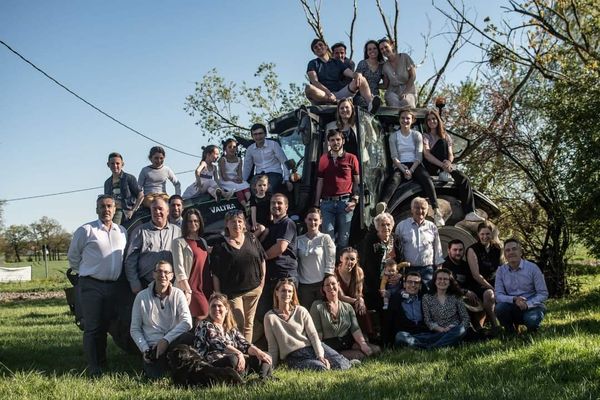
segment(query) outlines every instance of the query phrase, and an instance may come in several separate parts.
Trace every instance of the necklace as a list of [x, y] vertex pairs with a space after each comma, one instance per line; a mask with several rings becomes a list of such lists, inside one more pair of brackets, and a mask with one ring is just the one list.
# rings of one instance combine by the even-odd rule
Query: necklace
[[229, 237], [230, 240], [234, 242], [237, 246], [241, 246], [243, 242], [244, 238], [243, 234], [241, 239], [237, 239], [232, 237]]

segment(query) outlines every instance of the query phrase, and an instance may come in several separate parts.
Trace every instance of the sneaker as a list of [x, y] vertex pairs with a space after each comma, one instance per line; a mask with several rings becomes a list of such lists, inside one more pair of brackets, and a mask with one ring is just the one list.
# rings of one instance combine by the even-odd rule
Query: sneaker
[[375, 209], [375, 215], [378, 215], [386, 211], [387, 207], [387, 204], [384, 202], [380, 202], [376, 204]]
[[465, 217], [465, 220], [471, 222], [481, 222], [485, 221], [485, 219], [477, 214], [475, 213], [477, 212], [471, 211], [473, 212], [469, 212]]
[[215, 198], [216, 202], [220, 202], [222, 197], [223, 193], [221, 189], [222, 188], [217, 188], [215, 192]]
[[381, 105], [381, 99], [379, 96], [375, 95], [372, 99], [368, 106], [368, 112], [372, 114], [376, 114]]
[[357, 359], [351, 359], [350, 361], [349, 359], [351, 366], [352, 367], [356, 367], [362, 364], [361, 360]]
[[435, 209], [433, 217], [435, 225], [438, 227], [444, 226], [445, 224], [445, 222], [441, 213], [439, 210], [440, 209]]
[[438, 175], [438, 180], [445, 182], [449, 182], [451, 178], [451, 175], [446, 171], [441, 171]]

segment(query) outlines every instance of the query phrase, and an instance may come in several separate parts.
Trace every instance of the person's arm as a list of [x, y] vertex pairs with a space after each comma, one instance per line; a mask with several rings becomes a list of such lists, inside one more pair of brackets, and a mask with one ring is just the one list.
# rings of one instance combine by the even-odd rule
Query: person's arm
[[412, 65], [408, 67], [408, 78], [405, 87], [405, 89], [402, 94], [406, 94], [410, 92], [415, 86], [416, 76], [416, 70], [414, 65]]
[[320, 312], [319, 309], [319, 305], [321, 305], [325, 306], [325, 304], [320, 302], [313, 302], [310, 308], [310, 315], [313, 322], [314, 323], [314, 327], [317, 333], [320, 340], [324, 339], [323, 338], [323, 329]]
[[86, 241], [87, 233], [86, 229], [82, 226], [77, 229], [73, 235], [68, 251], [67, 255], [69, 266], [75, 273], [79, 273], [79, 269], [82, 258], [83, 249], [85, 246]]
[[185, 239], [180, 238], [172, 241], [173, 269], [177, 285], [184, 293], [188, 304], [190, 303], [192, 291], [188, 281], [188, 277], [185, 270], [183, 248], [184, 250]]
[[201, 183], [201, 179], [200, 175], [204, 169], [207, 165], [205, 161], [203, 159], [199, 164], [197, 168], [195, 170], [195, 177], [196, 175], [197, 182]]
[[266, 253], [266, 259], [269, 260], [273, 259], [280, 256], [281, 255], [286, 251], [289, 244], [288, 240], [282, 239], [277, 239], [276, 243], [271, 246], [270, 248], [266, 250], [265, 255]]
[[320, 205], [320, 201], [322, 192], [323, 184], [323, 178], [317, 178], [317, 182], [315, 190], [315, 194], [314, 205], [315, 207], [319, 207]]
[[323, 362], [324, 358], [324, 350], [320, 339], [312, 319], [310, 315], [306, 309], [298, 305], [296, 312], [300, 312], [302, 320], [304, 326], [304, 330], [307, 337], [311, 343], [314, 351], [318, 358]]
[[142, 286], [138, 272], [138, 265], [141, 251], [143, 244], [143, 240], [141, 227], [139, 227], [132, 233], [124, 264], [125, 274], [130, 285], [132, 291], [135, 295], [141, 290]]
[[280, 145], [276, 142], [272, 142], [273, 147], [275, 156], [276, 158], [279, 162], [281, 166], [283, 173], [282, 172], [284, 182], [289, 182], [290, 176], [290, 171], [285, 164], [288, 160], [288, 159]]
[[486, 288], [494, 290], [494, 288], [480, 273], [477, 256], [472, 248], [467, 248], [467, 260], [472, 276], [477, 283]]
[[433, 242], [434, 258], [433, 262], [437, 265], [438, 268], [441, 268], [443, 263], [444, 263], [444, 259], [442, 250], [441, 241], [439, 235], [439, 231], [438, 229], [434, 224], [433, 229], [434, 227]]
[[319, 89], [323, 91], [324, 91], [327, 96], [327, 97], [331, 97], [333, 94], [327, 87], [320, 82], [319, 82], [317, 73], [318, 72], [310, 70], [312, 71], [307, 71], [307, 74], [310, 84]]
[[168, 179], [170, 180], [174, 187], [177, 195], [181, 195], [181, 184], [177, 178], [174, 172], [169, 168], [168, 169]]
[[253, 147], [252, 145], [247, 149], [243, 162], [242, 177], [244, 181], [248, 181], [249, 178], [253, 168], [254, 168], [253, 151]]
[[456, 300], [458, 314], [462, 325], [465, 329], [469, 328], [471, 324], [470, 318], [465, 306], [464, 301], [459, 297], [455, 297], [455, 302]]
[[346, 212], [350, 212], [354, 210], [357, 206], [359, 201], [358, 190], [360, 183], [360, 179], [358, 174], [354, 175], [353, 176], [353, 186], [352, 190], [353, 194], [351, 199], [347, 204], [346, 208]]
[[176, 288], [170, 288], [174, 291], [175, 313], [175, 319], [180, 320], [175, 326], [164, 335], [163, 339], [170, 343], [171, 343], [182, 334], [191, 330], [192, 326], [192, 318], [187, 301], [182, 291]]
[[542, 305], [548, 298], [549, 293], [546, 285], [544, 276], [538, 266], [533, 266], [533, 272], [532, 277], [535, 290], [535, 295], [527, 300], [528, 307], [536, 307]]
[[436, 323], [433, 319], [432, 311], [431, 309], [432, 305], [430, 303], [434, 295], [425, 294], [422, 299], [422, 308], [424, 321], [426, 325], [431, 331], [440, 332], [444, 332], [443, 328]]
[[257, 227], [257, 223], [256, 219], [257, 209], [256, 205], [251, 205], [250, 209], [251, 219], [251, 227], [253, 232], [255, 231]]
[[411, 176], [422, 161], [423, 142], [421, 133], [413, 130], [411, 130], [411, 135], [413, 135], [413, 139], [415, 147], [415, 160], [412, 164], [410, 168]]
[[509, 303], [513, 303], [513, 296], [508, 293], [506, 287], [504, 283], [505, 273], [507, 272], [506, 268], [509, 268], [505, 265], [501, 265], [498, 269], [496, 274], [494, 291], [495, 293], [496, 303], [502, 303], [500, 302]]
[[221, 157], [218, 162], [218, 178], [222, 181], [230, 181], [230, 180], [225, 174], [225, 169], [226, 161], [225, 157]]
[[272, 362], [273, 368], [275, 368], [279, 362], [279, 349], [277, 339], [273, 330], [272, 323], [270, 319], [272, 312], [268, 311], [264, 318], [263, 323], [265, 336], [267, 340], [268, 346], [268, 352], [271, 358]]
[[272, 360], [271, 356], [254, 345], [251, 345], [249, 349], [248, 350], [248, 355], [257, 357], [260, 361], [272, 365]]
[[143, 318], [141, 310], [141, 301], [142, 303], [141, 295], [137, 295], [134, 301], [132, 309], [130, 331], [130, 335], [136, 345], [141, 352], [145, 353], [150, 347], [145, 338], [142, 327], [143, 323]]
[[324, 240], [323, 238], [324, 246], [324, 267], [325, 265], [324, 272], [326, 274], [335, 274], [336, 250], [335, 244], [333, 240], [329, 234], [323, 234]]

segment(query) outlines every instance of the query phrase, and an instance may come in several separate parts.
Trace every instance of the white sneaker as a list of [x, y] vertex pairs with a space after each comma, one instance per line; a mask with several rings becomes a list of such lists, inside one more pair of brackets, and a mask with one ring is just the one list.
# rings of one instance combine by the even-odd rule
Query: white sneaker
[[439, 210], [440, 209], [436, 209], [433, 216], [434, 222], [436, 226], [440, 227], [445, 225], [445, 222], [441, 213]]
[[358, 359], [351, 359], [350, 361], [349, 359], [351, 367], [356, 367], [361, 365], [363, 363]]
[[451, 175], [446, 171], [440, 171], [438, 175], [438, 180], [445, 182], [449, 182], [451, 178]]
[[477, 214], [475, 213], [477, 212], [471, 211], [473, 212], [469, 212], [465, 217], [465, 220], [471, 222], [481, 222], [485, 221], [485, 219]]
[[375, 215], [378, 215], [386, 211], [387, 207], [387, 204], [384, 202], [380, 202], [376, 204], [375, 209]]

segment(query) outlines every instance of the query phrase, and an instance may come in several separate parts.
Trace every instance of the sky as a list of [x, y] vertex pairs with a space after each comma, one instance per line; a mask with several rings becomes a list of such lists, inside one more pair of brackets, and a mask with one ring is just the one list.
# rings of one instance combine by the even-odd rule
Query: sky
[[[0, 39], [54, 78], [87, 100], [140, 132], [170, 146], [196, 154], [207, 144], [194, 120], [183, 109], [185, 100], [206, 72], [215, 67], [227, 81], [252, 83], [256, 68], [262, 61], [274, 62], [282, 82], [305, 83], [306, 63], [314, 57], [309, 47], [314, 34], [307, 24], [299, 0], [233, 0], [205, 1], [111, 0], [76, 2], [64, 0], [1, 0], [0, 5]], [[142, 167], [148, 165], [147, 154], [154, 143], [132, 133], [77, 99], [0, 44], [0, 148], [3, 164], [0, 170], [0, 199], [8, 200], [4, 207], [4, 226], [29, 224], [44, 216], [56, 219], [69, 231], [95, 218], [95, 200], [102, 189], [24, 200], [13, 199], [102, 186], [110, 174], [106, 164], [106, 156], [113, 151], [123, 153], [126, 171], [137, 177]], [[431, 34], [428, 56], [417, 71], [417, 81], [424, 81], [444, 59], [448, 48], [447, 37], [436, 35], [449, 29], [447, 21], [429, 2], [400, 0], [399, 48], [409, 53], [417, 63], [424, 58], [424, 35]], [[321, 12], [326, 40], [331, 44], [341, 40], [347, 43], [352, 11], [351, 0], [322, 0]], [[361, 60], [364, 41], [385, 37], [385, 30], [372, 0], [359, 0], [354, 37], [355, 61]], [[465, 0], [469, 15], [480, 22], [489, 15], [495, 23], [501, 21], [506, 0]], [[446, 82], [463, 82], [473, 70], [470, 61], [482, 57], [476, 49], [466, 49], [457, 61], [451, 63]], [[193, 170], [199, 159], [167, 150], [165, 164], [177, 172]], [[183, 189], [193, 181], [193, 173], [179, 175]], [[382, 0], [387, 15], [393, 14], [393, 1]]]

